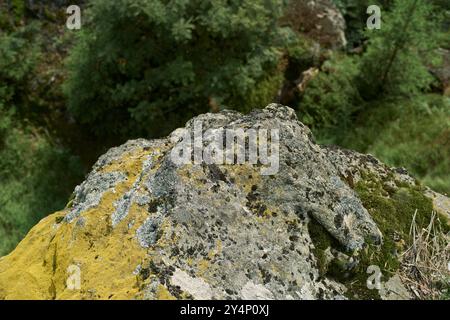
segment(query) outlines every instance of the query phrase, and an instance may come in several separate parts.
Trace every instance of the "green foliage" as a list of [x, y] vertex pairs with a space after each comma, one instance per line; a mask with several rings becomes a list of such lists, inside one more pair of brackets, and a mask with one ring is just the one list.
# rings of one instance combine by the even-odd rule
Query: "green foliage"
[[37, 65], [41, 52], [39, 38], [36, 36], [38, 27], [35, 23], [28, 26], [19, 28], [14, 32], [6, 34], [0, 33], [0, 105], [8, 105], [9, 108], [19, 108], [24, 109], [30, 106], [30, 99], [27, 90], [30, 86], [30, 83], [33, 79], [34, 71]]
[[279, 67], [263, 76], [254, 87], [250, 89], [243, 101], [238, 99], [235, 101], [231, 101], [227, 106], [242, 112], [248, 112], [256, 108], [260, 108], [265, 106], [270, 103], [275, 102], [279, 90], [282, 86], [284, 81], [284, 69], [281, 65]]
[[447, 282], [446, 288], [443, 291], [442, 295], [440, 299], [443, 300], [450, 300], [450, 277], [448, 277]]
[[66, 200], [76, 184], [81, 181], [83, 171], [78, 159], [70, 154], [67, 150], [53, 142], [41, 132], [29, 126], [19, 126], [11, 114], [0, 108], [0, 240], [0, 256], [8, 253], [27, 232], [35, 224], [46, 215], [63, 208]]
[[156, 136], [166, 133], [195, 114], [209, 110], [208, 101], [212, 98], [222, 106], [246, 105], [245, 99], [251, 90], [262, 81], [267, 81], [266, 72], [275, 70], [280, 54], [280, 47], [284, 45], [289, 37], [287, 31], [277, 26], [277, 20], [282, 14], [283, 0], [232, 1], [218, 0], [201, 1], [167, 0], [146, 1], [142, 0], [94, 0], [85, 15], [85, 22], [68, 63], [70, 76], [65, 88], [69, 101], [69, 109], [78, 121], [85, 124], [98, 135], [145, 135]]
[[322, 66], [319, 74], [313, 80], [308, 83], [304, 94], [301, 99], [298, 110], [300, 120], [309, 126], [314, 130], [322, 135], [328, 130], [338, 128], [343, 131], [350, 125], [352, 115], [358, 110], [361, 100], [358, 92], [356, 88], [355, 78], [359, 69], [357, 58], [334, 56], [333, 58], [325, 62]]
[[42, 130], [28, 123], [27, 117], [32, 114], [37, 105], [37, 97], [33, 95], [36, 88], [37, 70], [41, 55], [40, 43], [36, 37], [37, 26], [33, 24], [9, 33], [0, 33], [0, 256], [9, 252], [34, 224], [47, 214], [63, 208], [65, 201], [73, 188], [82, 178], [82, 169], [78, 159], [52, 139]]
[[12, 8], [14, 15], [17, 20], [19, 20], [24, 17], [25, 11], [25, 2], [27, 1], [21, 0], [12, 0]]
[[392, 12], [382, 14], [383, 21], [381, 29], [367, 30], [367, 35], [369, 39], [367, 50], [362, 58], [361, 71], [359, 76], [360, 90], [362, 96], [369, 99], [374, 99], [381, 95], [408, 95], [415, 94], [429, 86], [433, 79], [427, 69], [426, 64], [435, 61], [435, 50], [438, 46], [441, 38], [440, 31], [439, 15], [426, 0], [394, 0]]
[[312, 251], [317, 261], [317, 266], [319, 270], [319, 276], [326, 276], [330, 271], [330, 266], [326, 252], [328, 248], [341, 248], [341, 247], [338, 241], [332, 237], [326, 229], [312, 218], [308, 223], [308, 232], [314, 244], [314, 247]]
[[438, 8], [441, 10], [450, 10], [450, 2], [446, 0], [432, 0], [431, 2]]

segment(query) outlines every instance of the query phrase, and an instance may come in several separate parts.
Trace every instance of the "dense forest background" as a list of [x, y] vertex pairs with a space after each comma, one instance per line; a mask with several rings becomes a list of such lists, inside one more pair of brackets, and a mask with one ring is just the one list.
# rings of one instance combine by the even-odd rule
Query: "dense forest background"
[[[150, 138], [164, 136], [196, 114], [229, 108], [245, 112], [277, 101], [297, 110], [299, 119], [312, 129], [319, 144], [334, 144], [374, 155], [391, 166], [404, 167], [424, 183], [439, 192], [450, 194], [450, 90], [448, 80], [450, 40], [450, 2], [446, 0], [333, 0], [317, 0], [317, 7], [324, 6], [333, 14], [319, 27], [321, 17], [302, 0], [169, 0], [114, 0], [66, 1], [0, 0], [0, 256], [9, 252], [34, 224], [45, 215], [65, 207], [75, 186], [80, 183], [97, 157], [113, 146], [136, 137]], [[71, 3], [82, 7], [82, 26], [80, 30], [68, 30], [66, 9]], [[382, 10], [381, 29], [368, 30], [366, 25], [368, 5], [378, 4]]]

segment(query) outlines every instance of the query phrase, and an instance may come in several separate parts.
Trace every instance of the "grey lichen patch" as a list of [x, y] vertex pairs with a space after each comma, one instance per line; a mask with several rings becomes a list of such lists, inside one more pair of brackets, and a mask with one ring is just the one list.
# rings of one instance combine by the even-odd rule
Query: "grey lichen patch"
[[133, 275], [137, 275], [136, 276], [140, 274], [142, 270], [142, 265], [140, 264], [138, 264], [134, 270], [133, 273]]
[[435, 192], [429, 189], [425, 190], [425, 195], [433, 201], [433, 205], [434, 209], [438, 212], [444, 217], [446, 218], [447, 222], [447, 223], [450, 227], [450, 198], [441, 194]]
[[81, 213], [97, 206], [105, 192], [114, 188], [119, 183], [123, 181], [127, 178], [125, 174], [121, 172], [110, 172], [104, 173], [100, 172], [90, 173], [87, 180], [75, 188], [72, 207], [69, 213], [65, 216], [64, 221], [70, 223], [76, 218], [80, 216]]
[[208, 283], [206, 283], [203, 279], [190, 276], [190, 275], [180, 269], [176, 269], [170, 279], [171, 284], [178, 287], [183, 291], [188, 293], [195, 299], [208, 300], [213, 298], [213, 291]]
[[153, 163], [151, 156], [147, 156], [149, 157], [143, 162], [142, 169], [139, 175], [129, 191], [124, 194], [115, 204], [116, 210], [111, 216], [112, 226], [115, 227], [119, 223], [127, 216], [133, 201], [137, 202], [139, 205], [143, 206], [147, 204], [150, 198], [145, 195], [141, 195], [138, 190], [141, 184], [142, 180], [147, 174], [152, 167]]
[[137, 239], [141, 247], [145, 248], [149, 248], [151, 245], [155, 244], [159, 237], [160, 237], [160, 233], [159, 227], [161, 223], [159, 219], [155, 219], [150, 217], [137, 229], [136, 234]]
[[252, 281], [248, 281], [242, 289], [240, 295], [246, 300], [273, 300], [274, 298], [273, 294], [266, 288], [262, 285], [258, 284], [254, 284]]
[[414, 187], [417, 181], [403, 168], [391, 168], [384, 164], [373, 156], [369, 154], [362, 154], [355, 151], [345, 149], [334, 146], [322, 146], [321, 148], [333, 165], [334, 165], [343, 181], [353, 189], [359, 181], [364, 180], [365, 176], [370, 175], [376, 176], [381, 180], [390, 185], [390, 188], [396, 189], [396, 185], [401, 184], [406, 186]]
[[94, 165], [92, 171], [94, 173], [101, 170], [109, 165], [113, 162], [123, 158], [126, 153], [131, 153], [137, 149], [151, 148], [155, 146], [155, 143], [158, 143], [158, 140], [151, 141], [143, 139], [137, 139], [135, 140], [131, 140], [120, 146], [109, 149], [108, 152], [101, 156]]
[[112, 214], [111, 218], [112, 226], [114, 227], [126, 217], [129, 211], [131, 204], [131, 203], [133, 196], [134, 190], [128, 192], [117, 201], [114, 205], [116, 207], [116, 211]]
[[146, 180], [144, 184], [153, 196], [160, 198], [168, 198], [174, 195], [177, 187], [179, 184], [179, 179], [177, 173], [177, 167], [171, 160], [170, 155], [166, 155], [161, 162], [161, 164], [158, 170]]
[[81, 228], [85, 226], [86, 222], [86, 218], [84, 217], [79, 217], [76, 222], [76, 226]]

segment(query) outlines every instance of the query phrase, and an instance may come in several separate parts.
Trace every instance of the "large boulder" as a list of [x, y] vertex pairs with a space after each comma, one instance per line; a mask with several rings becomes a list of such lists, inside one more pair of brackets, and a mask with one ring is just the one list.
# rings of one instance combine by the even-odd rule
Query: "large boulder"
[[291, 0], [284, 19], [297, 32], [318, 43], [322, 47], [328, 49], [336, 49], [343, 48], [348, 44], [345, 35], [346, 23], [342, 14], [331, 0]]
[[[373, 263], [388, 266], [395, 253], [389, 251], [376, 257], [389, 257], [389, 261], [367, 260], [365, 253], [383, 252], [393, 236], [379, 219], [377, 207], [367, 201], [364, 186], [385, 188], [384, 201], [401, 205], [396, 213], [407, 220], [416, 212], [425, 215], [432, 210], [432, 203], [418, 183], [403, 171], [388, 168], [373, 157], [331, 147], [322, 147], [314, 143], [310, 130], [298, 121], [293, 110], [273, 103], [264, 109], [245, 115], [229, 111], [198, 116], [166, 138], [155, 140], [134, 140], [110, 150], [98, 160], [84, 182], [75, 189], [73, 198], [65, 209], [47, 217], [37, 224], [11, 254], [0, 259], [0, 299], [228, 299], [330, 299], [380, 297], [377, 293], [366, 288], [366, 266]], [[260, 160], [252, 164], [250, 160], [250, 139], [245, 140], [245, 162], [236, 165], [236, 155], [232, 155], [230, 164], [193, 157], [179, 152], [191, 136], [202, 136], [204, 141], [194, 140], [194, 152], [223, 144], [208, 143], [208, 137], [224, 135], [225, 129], [235, 132], [254, 130], [258, 132], [275, 133], [266, 142], [261, 135], [255, 142], [260, 156], [263, 147], [270, 147], [271, 163]], [[224, 148], [224, 154], [229, 155], [230, 149]], [[340, 271], [344, 277], [335, 276]]]

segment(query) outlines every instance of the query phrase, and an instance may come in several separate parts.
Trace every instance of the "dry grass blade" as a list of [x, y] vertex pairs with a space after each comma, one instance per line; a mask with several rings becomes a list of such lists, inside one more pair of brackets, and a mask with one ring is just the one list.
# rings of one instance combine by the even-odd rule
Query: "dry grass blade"
[[416, 219], [417, 210], [413, 217], [410, 230], [410, 234], [412, 241], [411, 246], [404, 252], [402, 262], [401, 276], [404, 283], [413, 294], [419, 299], [440, 299], [444, 297], [444, 292], [450, 290], [450, 273], [449, 269], [450, 255], [450, 235], [444, 233], [441, 227], [441, 222], [435, 212], [433, 212], [429, 223], [426, 228], [419, 228]]

